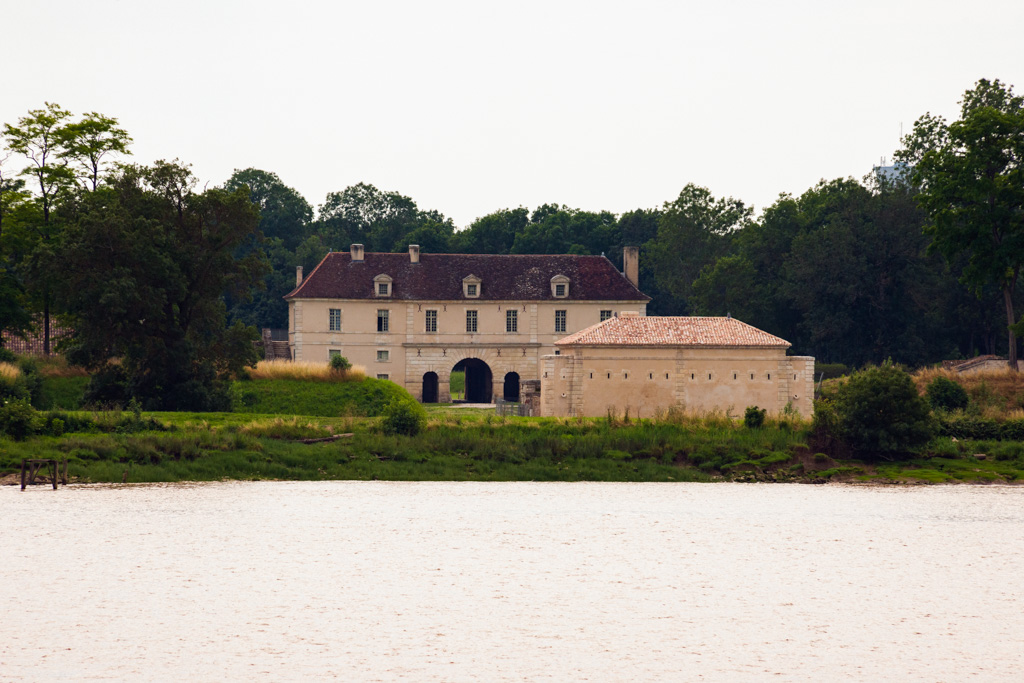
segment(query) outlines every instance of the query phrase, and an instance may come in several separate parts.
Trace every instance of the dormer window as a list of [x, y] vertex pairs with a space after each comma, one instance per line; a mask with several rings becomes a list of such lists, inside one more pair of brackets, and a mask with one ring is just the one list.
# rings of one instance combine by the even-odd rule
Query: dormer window
[[553, 298], [567, 298], [569, 291], [569, 277], [560, 274], [551, 278], [551, 290]]
[[376, 297], [392, 297], [392, 278], [385, 274], [380, 274], [374, 278], [374, 292]]
[[467, 298], [479, 298], [482, 279], [472, 274], [463, 279], [463, 286], [464, 296]]

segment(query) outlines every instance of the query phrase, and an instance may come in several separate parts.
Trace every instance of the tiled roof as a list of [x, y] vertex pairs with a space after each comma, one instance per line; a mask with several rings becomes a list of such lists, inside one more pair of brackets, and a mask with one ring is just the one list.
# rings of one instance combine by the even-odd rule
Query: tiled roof
[[627, 346], [651, 345], [664, 346], [731, 346], [754, 347], [790, 347], [789, 342], [735, 319], [726, 317], [647, 317], [620, 315], [587, 328], [555, 342], [556, 346], [602, 346], [606, 345]]
[[651, 299], [634, 287], [605, 256], [553, 255], [500, 255], [420, 254], [420, 263], [411, 263], [408, 253], [365, 253], [363, 261], [352, 261], [350, 252], [335, 252], [327, 255], [299, 286], [284, 298], [374, 299], [374, 277], [384, 273], [392, 278], [392, 300], [463, 300], [463, 278], [473, 274], [481, 279], [478, 300], [555, 300], [551, 291], [551, 278], [560, 274], [569, 277], [568, 301], [600, 300], [645, 302]]

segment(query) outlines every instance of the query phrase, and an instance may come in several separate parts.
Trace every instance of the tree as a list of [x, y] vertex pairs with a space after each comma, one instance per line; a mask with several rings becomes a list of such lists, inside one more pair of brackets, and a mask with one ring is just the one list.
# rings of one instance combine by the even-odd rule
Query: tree
[[911, 377], [890, 361], [880, 366], [868, 368], [852, 375], [837, 393], [835, 406], [838, 418], [838, 437], [861, 456], [893, 459], [910, 454], [928, 442], [933, 434], [928, 403], [919, 395]]
[[93, 191], [98, 187], [100, 173], [104, 159], [113, 154], [131, 154], [128, 145], [133, 141], [125, 130], [119, 127], [117, 119], [93, 112], [84, 115], [80, 121], [68, 124], [59, 131], [63, 148], [62, 157], [76, 164], [86, 183]]
[[258, 208], [260, 215], [259, 231], [267, 238], [280, 238], [286, 248], [294, 250], [310, 233], [310, 226], [313, 215], [312, 208], [303, 196], [292, 188], [285, 185], [277, 174], [253, 168], [236, 170], [225, 184], [225, 190], [234, 191], [244, 186], [248, 188], [251, 200]]
[[679, 301], [685, 308], [689, 308], [693, 282], [697, 279], [702, 269], [728, 253], [736, 232], [748, 226], [753, 210], [734, 198], [715, 199], [708, 189], [689, 183], [674, 201], [665, 203], [660, 217], [656, 239], [647, 249], [654, 261], [657, 272], [657, 281], [660, 288]]
[[43, 109], [32, 110], [18, 121], [18, 126], [4, 124], [4, 136], [9, 149], [27, 158], [30, 163], [21, 173], [34, 180], [39, 192], [38, 200], [41, 207], [41, 220], [33, 226], [37, 237], [36, 247], [22, 270], [27, 270], [29, 283], [35, 283], [36, 297], [42, 309], [45, 354], [50, 354], [51, 286], [47, 272], [54, 248], [55, 230], [51, 215], [58, 198], [74, 184], [74, 175], [65, 158], [69, 138], [65, 123], [72, 113], [48, 101]]
[[932, 248], [951, 262], [964, 254], [968, 259], [961, 280], [977, 293], [987, 284], [996, 284], [1002, 292], [1007, 324], [1009, 367], [1017, 371], [1017, 333], [1023, 331], [1015, 316], [1014, 294], [1024, 261], [1024, 98], [1014, 95], [1012, 87], [999, 82], [982, 79], [962, 97], [960, 118], [948, 125], [943, 118], [927, 114], [918, 119], [911, 134], [905, 138], [897, 159], [915, 167], [911, 177], [918, 189], [917, 199], [929, 219], [925, 229], [932, 239]]
[[97, 377], [121, 377], [125, 387], [109, 397], [121, 401], [133, 396], [148, 410], [224, 410], [230, 405], [225, 379], [257, 361], [255, 330], [239, 323], [227, 328], [222, 294], [227, 290], [239, 298], [266, 274], [265, 256], [258, 250], [237, 259], [234, 251], [257, 231], [258, 215], [245, 188], [230, 192], [218, 188], [195, 194], [194, 180], [187, 166], [160, 161], [152, 167], [124, 166], [108, 185], [91, 192], [80, 192], [63, 209], [68, 226], [60, 258], [64, 266], [60, 289], [61, 300], [74, 318], [75, 335], [68, 352], [69, 359], [94, 371]]

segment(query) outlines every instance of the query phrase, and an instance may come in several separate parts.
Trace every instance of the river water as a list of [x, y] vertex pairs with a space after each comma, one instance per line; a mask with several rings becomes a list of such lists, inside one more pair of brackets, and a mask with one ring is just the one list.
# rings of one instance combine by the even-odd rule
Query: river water
[[349, 681], [618, 681], [753, 680], [964, 681], [1022, 680], [1024, 667], [1024, 487], [890, 487], [723, 484], [263, 482], [180, 485], [74, 486], [0, 489], [0, 577], [6, 598], [0, 614], [0, 680], [266, 681], [335, 679]]

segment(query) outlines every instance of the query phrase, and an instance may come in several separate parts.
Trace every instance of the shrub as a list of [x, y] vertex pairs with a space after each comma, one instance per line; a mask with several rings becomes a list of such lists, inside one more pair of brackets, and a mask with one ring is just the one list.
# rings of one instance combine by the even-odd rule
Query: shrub
[[927, 386], [926, 393], [929, 402], [933, 408], [951, 411], [964, 409], [968, 406], [969, 398], [965, 389], [959, 384], [943, 376], [938, 376]]
[[7, 399], [0, 405], [0, 434], [5, 434], [17, 440], [22, 440], [31, 435], [38, 433], [43, 425], [43, 421], [39, 414], [30, 404], [27, 398]]
[[17, 366], [4, 362], [0, 362], [0, 401], [7, 399], [12, 399], [16, 400], [30, 397], [30, 393], [23, 380], [21, 371]]
[[0, 363], [5, 363], [13, 365], [17, 363], [18, 358], [13, 352], [8, 349], [4, 348], [0, 345]]
[[352, 366], [347, 358], [339, 354], [337, 355], [333, 355], [330, 359], [330, 367], [333, 373], [346, 373]]
[[751, 429], [763, 427], [767, 411], [756, 406], [749, 406], [745, 409], [744, 420], [744, 426]]
[[382, 431], [386, 434], [403, 434], [409, 436], [414, 436], [420, 432], [426, 420], [426, 413], [423, 407], [414, 400], [402, 398], [395, 398], [384, 409], [381, 424]]
[[878, 456], [890, 459], [912, 453], [930, 440], [933, 430], [928, 403], [918, 394], [911, 377], [890, 361], [881, 366], [868, 368], [853, 374], [837, 393], [835, 405], [838, 421], [838, 435], [842, 441], [860, 455], [869, 457]]

